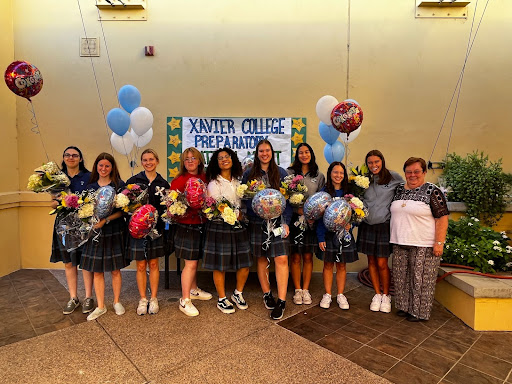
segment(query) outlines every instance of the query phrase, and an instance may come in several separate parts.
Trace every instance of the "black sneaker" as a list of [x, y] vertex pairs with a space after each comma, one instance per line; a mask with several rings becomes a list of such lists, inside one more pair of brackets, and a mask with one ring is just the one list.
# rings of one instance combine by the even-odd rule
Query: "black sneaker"
[[264, 294], [263, 297], [264, 304], [267, 310], [268, 309], [274, 309], [276, 305], [275, 299], [273, 297], [271, 291], [268, 291], [270, 292]]
[[95, 308], [94, 298], [86, 298], [82, 304], [82, 312], [85, 314], [92, 312]]
[[73, 298], [69, 300], [65, 307], [63, 311], [63, 314], [67, 315], [73, 313], [76, 308], [80, 305], [80, 303], [78, 299]]
[[274, 320], [278, 320], [282, 318], [284, 314], [285, 306], [286, 302], [280, 299], [279, 298], [275, 307], [272, 311], [270, 317]]
[[225, 298], [221, 300], [218, 300], [217, 304], [217, 308], [222, 312], [227, 314], [234, 313], [235, 311], [233, 304], [226, 298]]
[[244, 310], [248, 308], [248, 306], [246, 302], [243, 297], [242, 293], [236, 294], [234, 291], [231, 297], [234, 302], [239, 309]]

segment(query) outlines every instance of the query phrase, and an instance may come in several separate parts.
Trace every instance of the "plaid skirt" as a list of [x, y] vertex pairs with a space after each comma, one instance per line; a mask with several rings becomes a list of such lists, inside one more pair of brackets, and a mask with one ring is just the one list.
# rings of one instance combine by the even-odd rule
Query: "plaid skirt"
[[131, 236], [128, 236], [127, 253], [126, 251], [128, 260], [135, 260], [139, 261], [144, 260], [156, 259], [164, 256], [164, 244], [163, 235], [153, 240], [149, 239], [136, 239]]
[[103, 226], [100, 234], [97, 239], [93, 236], [84, 244], [81, 259], [81, 268], [91, 272], [109, 272], [122, 269], [130, 264], [126, 257], [126, 245], [127, 227], [124, 218], [118, 218]]
[[174, 245], [176, 258], [188, 260], [197, 260], [202, 259], [203, 254], [204, 232], [204, 224], [190, 225], [177, 223], [175, 226]]
[[309, 253], [314, 253], [318, 244], [316, 232], [314, 228], [312, 229], [307, 225], [305, 230], [301, 230], [298, 226], [295, 225], [299, 218], [298, 214], [294, 213], [291, 220], [289, 240], [290, 244], [290, 253], [292, 254], [296, 253], [300, 254]]
[[163, 230], [163, 239], [164, 255], [168, 255], [172, 254], [175, 250], [174, 242], [175, 226], [174, 224], [169, 224], [168, 229]]
[[390, 243], [390, 223], [389, 221], [379, 224], [372, 225], [362, 222], [358, 228], [357, 248], [359, 252], [372, 256], [379, 257], [389, 258], [392, 251], [392, 246]]
[[53, 230], [52, 239], [52, 250], [50, 260], [53, 263], [62, 262], [65, 264], [72, 263], [73, 266], [78, 266], [80, 262], [81, 251], [82, 247], [79, 248], [70, 252], [66, 250], [62, 243], [62, 241], [56, 233], [56, 229], [55, 222]]
[[[270, 244], [266, 250], [263, 249], [264, 244], [268, 237], [266, 231], [266, 221], [262, 221], [264, 222], [249, 220], [249, 232], [251, 249], [254, 257], [265, 257], [272, 258], [284, 255], [289, 255], [289, 236], [283, 239], [280, 235], [276, 237], [272, 232], [270, 235]], [[280, 227], [280, 219], [275, 220], [275, 228]]]
[[325, 236], [326, 247], [326, 251], [320, 251], [316, 253], [316, 257], [321, 260], [325, 262], [332, 262], [351, 263], [359, 260], [358, 254], [352, 234], [350, 242], [343, 240], [343, 247], [340, 247], [340, 243], [336, 234], [333, 232], [328, 231]]
[[250, 254], [249, 239], [246, 228], [235, 229], [230, 225], [224, 222], [211, 221], [206, 224], [206, 230], [204, 248], [203, 268], [211, 270], [225, 271], [230, 270], [237, 270], [252, 266], [252, 258]]

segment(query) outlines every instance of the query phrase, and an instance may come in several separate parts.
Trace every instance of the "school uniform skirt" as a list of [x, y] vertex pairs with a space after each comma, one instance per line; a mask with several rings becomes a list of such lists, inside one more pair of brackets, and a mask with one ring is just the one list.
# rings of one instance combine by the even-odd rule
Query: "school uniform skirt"
[[242, 268], [246, 268], [252, 266], [252, 258], [250, 254], [249, 242], [249, 238], [246, 227], [236, 228], [222, 221], [209, 221], [206, 225], [206, 230], [204, 247], [203, 268], [211, 270], [225, 271], [230, 270], [238, 270]]
[[126, 244], [127, 228], [124, 218], [121, 217], [112, 221], [101, 228], [101, 232], [97, 239], [94, 234], [84, 245], [81, 260], [81, 268], [91, 272], [109, 272], [122, 269], [130, 264], [126, 257]]
[[289, 240], [290, 244], [290, 250], [291, 254], [296, 253], [302, 254], [307, 253], [314, 253], [318, 244], [316, 232], [314, 228], [312, 229], [306, 222], [306, 226], [305, 230], [301, 230], [298, 225], [294, 224], [298, 222], [300, 216], [296, 213], [294, 213], [291, 219]]
[[[270, 236], [270, 241], [267, 243], [268, 236], [266, 232], [267, 230], [267, 226], [266, 221], [259, 220], [257, 221], [251, 218], [249, 219], [249, 233], [251, 249], [255, 257], [265, 257], [272, 258], [284, 255], [289, 255], [289, 236], [283, 239], [281, 235], [275, 236], [271, 231]], [[274, 227], [277, 228], [281, 225], [281, 219], [278, 218], [272, 221], [275, 223]]]
[[389, 258], [392, 252], [392, 246], [390, 243], [390, 222], [388, 221], [384, 223], [372, 225], [362, 222], [358, 228], [357, 248], [359, 252], [372, 256], [379, 257]]
[[351, 240], [349, 241], [342, 240], [342, 245], [341, 247], [337, 235], [333, 232], [328, 231], [325, 235], [326, 249], [325, 251], [319, 251], [316, 255], [319, 259], [325, 262], [332, 262], [351, 263], [356, 261], [359, 259], [353, 236], [351, 236]]
[[174, 240], [175, 254], [176, 258], [188, 260], [197, 260], [202, 259], [203, 255], [204, 231], [204, 224], [184, 224], [176, 223], [175, 228]]
[[55, 222], [53, 230], [52, 239], [52, 251], [50, 259], [50, 262], [54, 263], [61, 262], [65, 264], [72, 263], [73, 266], [78, 266], [80, 263], [81, 251], [81, 247], [75, 250], [68, 252], [62, 243], [62, 240], [56, 231], [56, 225], [58, 221], [59, 217], [57, 215]]
[[127, 256], [128, 260], [135, 260], [139, 261], [144, 260], [156, 259], [164, 256], [164, 244], [163, 235], [153, 240], [149, 238], [136, 239], [129, 235], [128, 234]]

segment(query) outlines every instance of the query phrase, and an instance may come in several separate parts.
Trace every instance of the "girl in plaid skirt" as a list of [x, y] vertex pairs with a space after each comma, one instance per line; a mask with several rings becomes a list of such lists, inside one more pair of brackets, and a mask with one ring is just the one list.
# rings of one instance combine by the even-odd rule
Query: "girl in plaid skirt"
[[[159, 309], [157, 296], [159, 280], [159, 257], [164, 257], [164, 251], [163, 236], [153, 239], [148, 238], [136, 239], [128, 234], [128, 240], [127, 255], [129, 260], [136, 260], [137, 269], [136, 278], [140, 298], [137, 310], [137, 315], [144, 315], [147, 313], [154, 314], [158, 313]], [[141, 155], [141, 164], [145, 170], [127, 180], [127, 184], [136, 183], [146, 185], [148, 189], [148, 202], [156, 208], [159, 214], [156, 229], [160, 235], [163, 235], [164, 224], [160, 217], [165, 211], [165, 206], [161, 204], [161, 198], [164, 194], [164, 190], [170, 188], [169, 184], [156, 170], [159, 160], [158, 154], [152, 149], [145, 149]], [[147, 280], [146, 271], [149, 264], [149, 277], [151, 293], [151, 297], [149, 301], [146, 296], [146, 290]]]
[[[104, 302], [105, 283], [104, 272], [110, 272], [112, 276], [112, 285], [114, 296], [114, 310], [117, 315], [125, 314], [125, 309], [119, 300], [121, 291], [122, 279], [120, 270], [128, 265], [125, 256], [126, 223], [120, 210], [114, 210], [109, 216], [101, 220], [93, 227], [97, 230], [101, 230], [99, 238], [91, 237], [84, 246], [81, 261], [81, 268], [94, 273], [94, 285], [97, 301], [97, 308], [86, 318], [89, 322], [108, 312]], [[107, 153], [101, 153], [95, 160], [88, 189], [96, 190], [104, 186], [111, 185], [116, 191], [126, 184], [121, 180], [117, 166], [113, 156]]]
[[[188, 316], [195, 316], [199, 315], [197, 308], [192, 304], [191, 299], [208, 300], [212, 298], [211, 294], [200, 289], [197, 285], [197, 274], [198, 262], [202, 257], [202, 250], [204, 230], [204, 218], [200, 209], [193, 209], [189, 207], [185, 215], [176, 217], [177, 224], [175, 230], [175, 255], [177, 259], [185, 259], [185, 264], [181, 276], [182, 296], [179, 301], [179, 309]], [[187, 180], [193, 177], [206, 181], [204, 170], [204, 160], [202, 155], [195, 147], [189, 147], [181, 154], [180, 170], [179, 174], [171, 183], [171, 190], [184, 191]]]
[[[234, 225], [227, 223], [221, 218], [216, 218], [206, 224], [206, 232], [203, 267], [213, 270], [213, 278], [219, 299], [217, 306], [222, 313], [235, 313], [234, 305], [243, 310], [249, 308], [242, 293], [249, 274], [249, 268], [252, 264], [250, 253], [248, 236], [246, 228], [241, 226], [238, 220], [240, 216], [239, 208], [241, 201], [237, 194], [237, 189], [240, 184], [239, 179], [242, 175], [242, 166], [235, 152], [229, 148], [223, 148], [214, 152], [207, 169], [206, 175], [208, 182], [208, 196], [213, 198], [218, 202], [224, 199], [233, 207], [237, 220]], [[225, 291], [225, 278], [226, 270], [236, 270], [236, 288], [231, 296], [234, 304], [227, 299]]]

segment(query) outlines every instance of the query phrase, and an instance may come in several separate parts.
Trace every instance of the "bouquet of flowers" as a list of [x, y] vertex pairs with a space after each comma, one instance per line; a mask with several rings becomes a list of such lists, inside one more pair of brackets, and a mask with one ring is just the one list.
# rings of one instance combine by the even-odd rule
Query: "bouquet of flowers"
[[60, 214], [68, 214], [78, 210], [79, 206], [80, 195], [72, 193], [68, 193], [62, 190], [55, 199], [59, 202], [59, 205], [49, 213], [50, 215], [59, 213]]
[[66, 174], [60, 170], [56, 163], [52, 162], [49, 162], [33, 170], [36, 172], [29, 177], [27, 187], [28, 189], [37, 193], [44, 192], [60, 192], [66, 189], [70, 185], [70, 181]]
[[175, 217], [185, 215], [188, 208], [188, 204], [186, 198], [183, 193], [175, 190], [169, 190], [162, 199], [161, 204], [167, 206], [166, 212], [161, 216], [164, 221], [169, 223], [173, 222]]
[[207, 219], [212, 220], [222, 220], [228, 224], [234, 226], [235, 228], [239, 228], [242, 226], [238, 220], [239, 209], [233, 205], [230, 201], [225, 198], [222, 198], [218, 201], [211, 197], [207, 197], [206, 200], [205, 206], [202, 211], [206, 215]]
[[350, 223], [360, 223], [364, 218], [368, 216], [368, 211], [361, 200], [353, 195], [348, 194], [343, 197], [350, 207], [352, 211]]
[[356, 166], [350, 169], [351, 173], [349, 180], [350, 188], [353, 193], [353, 195], [359, 198], [362, 198], [365, 192], [368, 188], [370, 184], [369, 174], [369, 170], [365, 163], [360, 168]]
[[281, 183], [280, 191], [289, 201], [291, 205], [296, 206], [302, 206], [306, 199], [305, 193], [306, 194], [308, 190], [304, 183], [304, 177], [301, 175], [287, 175]]
[[252, 198], [260, 191], [265, 189], [266, 187], [263, 181], [255, 179], [250, 181], [246, 184], [241, 184], [237, 189], [237, 195], [241, 198], [247, 199]]
[[115, 207], [120, 208], [125, 212], [132, 213], [146, 203], [147, 197], [147, 189], [142, 186], [138, 184], [128, 184], [124, 190], [120, 193], [116, 195], [115, 200]]

